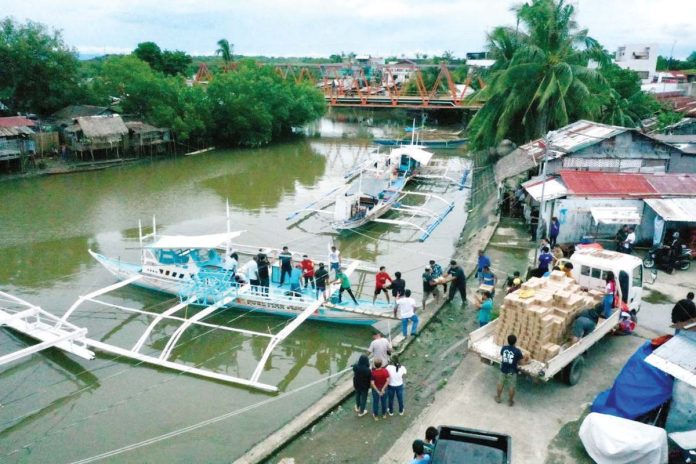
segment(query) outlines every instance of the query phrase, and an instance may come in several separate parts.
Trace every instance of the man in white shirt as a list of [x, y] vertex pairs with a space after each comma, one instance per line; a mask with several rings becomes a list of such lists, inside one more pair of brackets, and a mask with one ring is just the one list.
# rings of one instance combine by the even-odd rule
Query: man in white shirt
[[622, 245], [622, 250], [624, 253], [631, 254], [633, 249], [634, 244], [636, 240], [636, 235], [633, 227], [629, 227], [628, 231], [628, 235]]
[[370, 345], [368, 349], [368, 353], [373, 356], [373, 361], [377, 359], [381, 360], [383, 366], [388, 364], [389, 358], [392, 348], [391, 344], [388, 339], [384, 338], [381, 333], [377, 332], [373, 336], [373, 340]]
[[251, 286], [254, 288], [258, 286], [259, 284], [257, 257], [255, 255], [251, 260], [246, 263], [240, 270], [240, 272]]
[[417, 336], [417, 330], [419, 319], [415, 312], [416, 303], [415, 299], [411, 298], [411, 293], [410, 289], [406, 289], [403, 296], [397, 299], [394, 309], [394, 315], [399, 317], [402, 322], [402, 334], [404, 337], [408, 336], [408, 324], [410, 320], [412, 322], [411, 333], [412, 336]]
[[329, 249], [328, 260], [330, 264], [330, 271], [334, 270], [337, 274], [340, 269], [341, 265], [340, 256], [340, 251], [333, 245], [329, 243]]

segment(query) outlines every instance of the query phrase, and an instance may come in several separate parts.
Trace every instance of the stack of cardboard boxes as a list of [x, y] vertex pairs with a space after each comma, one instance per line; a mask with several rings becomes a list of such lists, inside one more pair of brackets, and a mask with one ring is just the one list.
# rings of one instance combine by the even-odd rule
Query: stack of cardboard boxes
[[599, 303], [602, 298], [601, 292], [582, 290], [575, 280], [567, 277], [560, 271], [553, 271], [548, 278], [533, 278], [523, 284], [521, 289], [506, 296], [500, 314], [496, 335], [496, 344], [501, 345], [507, 344], [507, 335], [515, 334], [518, 340], [517, 345], [525, 354], [538, 361], [545, 362], [559, 354], [561, 347], [568, 338], [570, 329], [578, 313]]

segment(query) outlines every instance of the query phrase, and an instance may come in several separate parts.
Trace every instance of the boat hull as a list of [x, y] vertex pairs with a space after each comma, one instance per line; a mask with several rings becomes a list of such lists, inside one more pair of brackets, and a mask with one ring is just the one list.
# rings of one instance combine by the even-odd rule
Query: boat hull
[[[240, 295], [231, 303], [224, 307], [238, 310], [263, 313], [286, 318], [294, 318], [316, 300], [313, 290], [309, 289], [298, 297], [291, 297], [284, 294], [289, 293], [287, 286], [282, 288], [272, 284], [267, 295], [262, 292], [247, 293]], [[184, 288], [193, 283], [191, 279], [186, 278], [182, 281], [176, 278], [167, 278], [163, 276], [157, 276], [144, 272], [140, 265], [128, 263], [101, 255], [90, 250], [90, 254], [112, 274], [118, 279], [122, 281], [137, 275], [143, 277], [131, 284], [139, 287], [172, 295], [179, 296]], [[354, 325], [371, 326], [382, 320], [377, 317], [321, 306], [309, 319], [315, 321]], [[199, 305], [213, 304], [215, 298], [204, 298]], [[392, 312], [390, 308], [384, 305], [385, 314]], [[335, 307], [341, 304], [330, 304]]]

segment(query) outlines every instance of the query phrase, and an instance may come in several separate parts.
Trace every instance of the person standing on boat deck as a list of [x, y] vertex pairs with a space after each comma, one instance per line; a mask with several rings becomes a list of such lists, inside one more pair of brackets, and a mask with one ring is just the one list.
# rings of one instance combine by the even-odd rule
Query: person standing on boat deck
[[319, 263], [319, 268], [314, 276], [314, 280], [316, 284], [316, 296], [318, 299], [320, 291], [325, 300], [327, 299], [326, 290], [327, 283], [329, 279], [329, 273], [325, 267], [324, 263]]
[[404, 295], [406, 284], [405, 280], [401, 278], [402, 274], [398, 270], [395, 274], [395, 279], [391, 283], [391, 288], [392, 296], [396, 298]]
[[394, 281], [393, 280], [386, 271], [384, 266], [381, 266], [378, 272], [375, 277], [375, 289], [372, 303], [374, 304], [378, 295], [383, 292], [386, 296], [387, 304], [390, 304], [389, 293], [386, 287], [387, 285], [387, 279], [390, 283]]
[[280, 286], [282, 287], [284, 283], [286, 273], [289, 278], [293, 270], [292, 263], [292, 255], [289, 251], [287, 246], [284, 246], [279, 256], [280, 266]]
[[314, 263], [307, 255], [303, 255], [303, 258], [300, 264], [302, 269], [304, 282], [304, 288], [307, 288], [310, 284], [314, 290], [316, 287], [314, 279], [315, 274]]
[[[429, 261], [431, 271], [432, 273], [433, 280], [436, 280], [443, 276], [443, 272], [442, 267], [433, 260]], [[447, 294], [447, 283], [443, 283], [445, 284], [442, 284], [443, 288], [443, 294]]]
[[259, 259], [258, 264], [258, 273], [259, 285], [263, 294], [268, 295], [269, 291], [270, 279], [270, 264], [266, 255], [262, 253], [262, 259]]
[[396, 318], [398, 310], [398, 317], [402, 322], [402, 335], [407, 338], [408, 334], [408, 324], [410, 320], [412, 322], [411, 333], [412, 336], [417, 336], [417, 331], [419, 320], [418, 316], [415, 313], [416, 301], [411, 296], [411, 290], [406, 289], [403, 296], [397, 299], [394, 308], [394, 315]]
[[451, 302], [453, 299], [457, 291], [459, 291], [462, 300], [462, 304], [466, 304], [466, 277], [462, 268], [458, 266], [456, 260], [451, 260], [448, 272], [451, 283], [448, 296], [447, 302]]
[[239, 259], [236, 252], [232, 252], [224, 261], [222, 266], [226, 271], [230, 272], [233, 277], [236, 273], [238, 267], [238, 263]]
[[370, 391], [372, 377], [368, 357], [363, 354], [359, 358], [357, 363], [352, 366], [354, 375], [353, 379], [353, 383], [355, 391], [355, 401], [356, 399], [355, 411], [360, 418], [367, 413], [366, 408], [368, 392]]
[[291, 271], [290, 278], [289, 276], [290, 289], [294, 296], [301, 296], [302, 288], [301, 284], [302, 274], [301, 264], [297, 264]]
[[240, 269], [240, 272], [251, 286], [253, 291], [257, 291], [257, 288], [259, 284], [258, 267], [257, 261], [259, 257], [255, 256]]
[[347, 275], [339, 268], [337, 272], [337, 279], [333, 283], [340, 283], [340, 288], [339, 292], [338, 301], [340, 304], [342, 301], [342, 295], [345, 290], [351, 297], [357, 307], [358, 303], [352, 291], [351, 287], [351, 283]]
[[334, 270], [337, 278], [339, 269], [340, 271], [341, 266], [340, 251], [334, 245], [330, 244], [329, 247], [329, 256], [328, 254], [330, 270]]

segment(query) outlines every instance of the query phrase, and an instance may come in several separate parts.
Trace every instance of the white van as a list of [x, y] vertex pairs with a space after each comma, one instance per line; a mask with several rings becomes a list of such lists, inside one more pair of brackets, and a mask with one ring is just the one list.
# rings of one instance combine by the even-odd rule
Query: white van
[[613, 272], [617, 282], [617, 289], [624, 303], [628, 305], [629, 310], [639, 311], [642, 300], [643, 272], [642, 260], [636, 256], [602, 249], [580, 248], [568, 259], [573, 265], [572, 275], [577, 280], [578, 284], [589, 289], [596, 289], [603, 292], [606, 284], [605, 280], [608, 270]]

